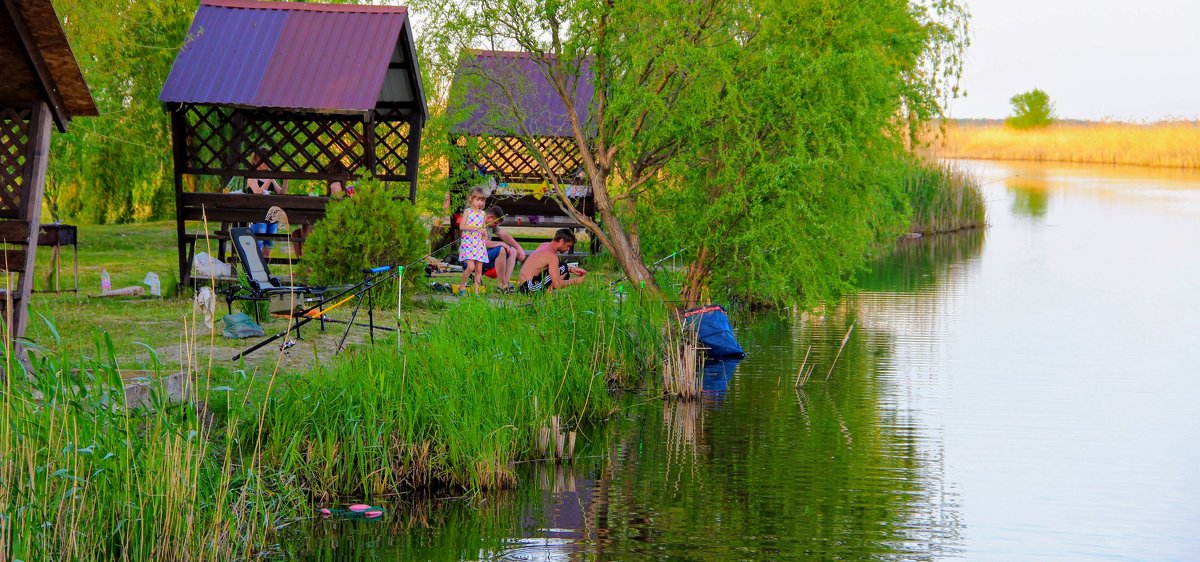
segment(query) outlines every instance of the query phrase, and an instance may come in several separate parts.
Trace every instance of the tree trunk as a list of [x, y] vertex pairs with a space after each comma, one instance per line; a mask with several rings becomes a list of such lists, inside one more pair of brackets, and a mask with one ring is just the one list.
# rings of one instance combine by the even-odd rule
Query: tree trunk
[[607, 174], [594, 174], [592, 178], [593, 195], [597, 210], [604, 225], [605, 235], [600, 237], [605, 246], [612, 254], [629, 280], [639, 287], [644, 287], [660, 297], [661, 293], [652, 274], [644, 263], [637, 248], [619, 219], [607, 190]]
[[689, 265], [681, 298], [684, 308], [691, 308], [699, 305], [700, 300], [707, 287], [707, 282], [709, 275], [707, 247], [701, 244], [697, 250], [696, 259]]

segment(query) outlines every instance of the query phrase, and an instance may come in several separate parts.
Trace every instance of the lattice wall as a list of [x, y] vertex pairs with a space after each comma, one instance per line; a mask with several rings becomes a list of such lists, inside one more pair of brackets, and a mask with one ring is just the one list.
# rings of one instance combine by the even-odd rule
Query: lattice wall
[[[335, 170], [355, 175], [370, 175], [386, 180], [410, 180], [408, 161], [411, 125], [397, 117], [375, 122], [372, 126], [359, 117], [307, 114], [265, 110], [246, 110], [217, 106], [184, 105], [183, 110], [185, 157], [182, 173], [213, 175], [240, 175], [256, 167], [251, 158], [258, 152], [268, 163], [270, 168], [292, 178], [325, 179]], [[375, 147], [372, 156], [367, 146]], [[375, 138], [365, 137], [369, 130]]]
[[0, 107], [0, 218], [18, 218], [20, 214], [20, 203], [23, 196], [28, 168], [27, 156], [32, 110], [27, 108]]
[[[490, 173], [494, 173], [511, 183], [541, 183], [544, 179], [542, 167], [524, 139], [519, 137], [495, 137], [489, 136], [472, 139], [477, 146], [475, 158], [477, 162], [484, 165]], [[551, 171], [561, 181], [568, 183], [578, 183], [581, 176], [579, 152], [574, 140], [566, 137], [537, 137], [533, 139], [533, 149], [544, 155]], [[461, 144], [467, 144], [464, 138]]]

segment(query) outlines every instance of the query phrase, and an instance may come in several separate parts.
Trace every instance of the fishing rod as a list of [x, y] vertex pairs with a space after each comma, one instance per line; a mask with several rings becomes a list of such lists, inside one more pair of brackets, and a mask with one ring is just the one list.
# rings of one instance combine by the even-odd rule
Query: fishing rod
[[[657, 271], [659, 265], [667, 260], [678, 256], [691, 249], [692, 245], [688, 245], [680, 249], [678, 249], [658, 260], [650, 264], [647, 269], [651, 270], [652, 274]], [[615, 286], [623, 281], [628, 279], [628, 275], [625, 274], [610, 283], [610, 287]]]
[[[331, 297], [313, 305], [299, 312], [289, 315], [294, 319], [299, 317], [298, 321], [290, 325], [288, 329], [266, 339], [234, 356], [231, 360], [235, 361], [285, 336], [293, 331], [314, 320], [341, 322], [324, 317], [327, 313], [343, 305], [352, 299], [370, 291], [376, 284], [384, 282], [402, 272], [402, 266], [385, 265], [363, 271], [368, 274], [366, 279], [345, 289]], [[361, 299], [347, 325], [347, 332], [354, 323], [354, 319], [361, 304]], [[331, 301], [335, 304], [324, 309]], [[390, 329], [381, 325], [380, 329]], [[344, 334], [341, 342], [345, 340]]]

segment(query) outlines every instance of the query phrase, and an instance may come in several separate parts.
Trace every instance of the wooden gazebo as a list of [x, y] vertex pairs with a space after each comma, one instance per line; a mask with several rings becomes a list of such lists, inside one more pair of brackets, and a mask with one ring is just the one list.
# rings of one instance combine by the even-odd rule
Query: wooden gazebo
[[50, 0], [3, 0], [0, 10], [0, 159], [0, 265], [6, 274], [0, 306], [3, 311], [9, 338], [23, 338], [27, 325], [27, 309], [34, 278], [34, 268], [52, 123], [65, 132], [72, 117], [97, 115], [97, 110]]
[[[590, 187], [582, 168], [579, 151], [570, 126], [568, 111], [575, 111], [581, 124], [588, 125], [589, 108], [594, 92], [588, 61], [584, 61], [578, 82], [573, 84], [575, 107], [568, 109], [544, 75], [541, 64], [530, 53], [501, 51], [469, 51], [460, 60], [452, 87], [450, 111], [458, 120], [451, 128], [451, 145], [460, 148], [450, 162], [451, 176], [458, 179], [451, 188], [451, 212], [460, 211], [468, 189], [479, 182], [471, 170], [479, 169], [488, 177], [489, 204], [499, 204], [506, 212], [505, 225], [576, 229], [582, 226], [559, 206], [548, 186], [555, 183], [563, 186], [573, 207], [589, 218], [594, 216], [595, 209]], [[450, 238], [458, 237], [457, 225], [451, 225]]]
[[[407, 197], [415, 199], [421, 131], [428, 116], [407, 9], [402, 7], [335, 5], [234, 0], [203, 0], [160, 96], [172, 120], [180, 282], [188, 281], [197, 238], [227, 239], [227, 227], [236, 223], [260, 222], [271, 205], [284, 209], [292, 225], [311, 224], [323, 217], [328, 197], [299, 195], [262, 196], [239, 193], [185, 191], [184, 176], [215, 176], [221, 188], [247, 177], [284, 180], [344, 180], [367, 176], [390, 182], [408, 182]], [[266, 170], [256, 169], [255, 158], [266, 164]], [[203, 219], [210, 225], [206, 231], [197, 224]]]

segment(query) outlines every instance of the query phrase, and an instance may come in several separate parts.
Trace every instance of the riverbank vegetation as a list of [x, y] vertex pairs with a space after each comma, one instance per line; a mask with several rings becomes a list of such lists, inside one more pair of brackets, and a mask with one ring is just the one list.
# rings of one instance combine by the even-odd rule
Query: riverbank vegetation
[[1050, 126], [1023, 130], [1014, 129], [999, 123], [975, 124], [951, 121], [944, 124], [944, 135], [931, 143], [931, 152], [939, 158], [1046, 161], [1178, 168], [1200, 168], [1200, 121], [1171, 121], [1147, 124], [1109, 122], [1085, 123], [1060, 121]]
[[[661, 301], [632, 294], [621, 300], [601, 285], [501, 307], [473, 298], [451, 305], [404, 335], [399, 354], [395, 340], [358, 348], [334, 362], [315, 364], [303, 371], [254, 376], [241, 371], [213, 367], [193, 374], [188, 406], [168, 406], [165, 395], [156, 396], [152, 410], [127, 409], [116, 348], [107, 336], [99, 336], [92, 352], [76, 360], [51, 352], [39, 354], [30, 385], [20, 375], [7, 377], [0, 413], [5, 428], [0, 438], [0, 506], [7, 559], [153, 559], [247, 559], [269, 544], [268, 536], [293, 518], [313, 516], [312, 502], [331, 502], [346, 498], [372, 501], [388, 495], [419, 490], [476, 491], [514, 486], [513, 463], [539, 457], [538, 432], [557, 416], [566, 427], [599, 420], [615, 412], [612, 388], [652, 385], [667, 308]], [[197, 354], [204, 355], [203, 338], [196, 339]]]

